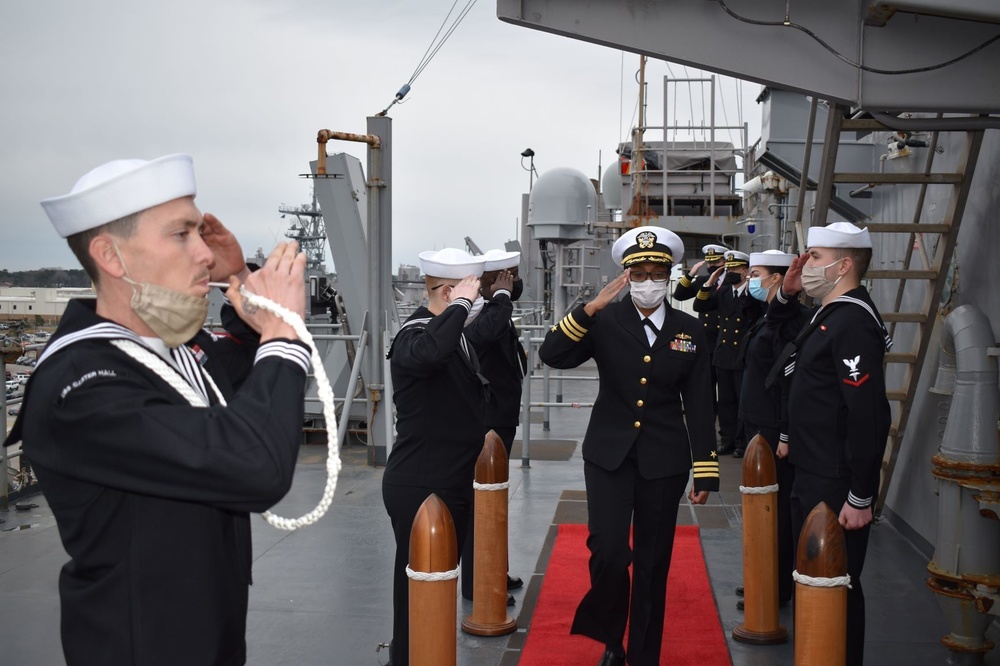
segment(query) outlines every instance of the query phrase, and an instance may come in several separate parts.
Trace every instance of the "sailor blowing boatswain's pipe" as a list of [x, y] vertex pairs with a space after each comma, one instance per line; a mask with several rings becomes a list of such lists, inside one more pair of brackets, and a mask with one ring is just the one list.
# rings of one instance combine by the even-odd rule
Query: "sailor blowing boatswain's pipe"
[[[133, 159], [108, 162], [83, 175], [68, 194], [42, 201], [43, 209], [93, 281], [97, 299], [71, 299], [27, 386], [21, 411], [5, 445], [21, 442], [57, 522], [63, 545], [70, 558], [59, 576], [62, 645], [67, 664], [245, 664], [245, 630], [252, 557], [249, 512], [263, 512], [282, 498], [291, 486], [303, 418], [304, 386], [310, 355], [292, 327], [266, 310], [245, 308], [240, 286], [302, 316], [305, 308], [304, 260], [295, 243], [279, 244], [259, 271], [249, 272], [239, 243], [214, 215], [201, 213], [194, 203], [196, 190], [192, 159], [185, 155], [170, 155], [149, 161]], [[210, 284], [222, 282], [229, 290], [221, 318], [232, 337], [216, 337], [203, 330]]]

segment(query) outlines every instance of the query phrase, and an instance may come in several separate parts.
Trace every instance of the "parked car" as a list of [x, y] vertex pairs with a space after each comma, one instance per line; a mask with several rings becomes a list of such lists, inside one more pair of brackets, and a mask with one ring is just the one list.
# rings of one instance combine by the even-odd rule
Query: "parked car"
[[12, 406], [8, 409], [8, 415], [14, 416], [18, 415], [20, 410], [21, 404], [19, 403]]

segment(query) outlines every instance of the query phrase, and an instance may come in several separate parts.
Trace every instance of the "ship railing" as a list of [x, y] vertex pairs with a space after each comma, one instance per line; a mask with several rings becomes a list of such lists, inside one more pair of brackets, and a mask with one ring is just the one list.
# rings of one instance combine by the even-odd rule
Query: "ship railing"
[[[541, 325], [520, 325], [522, 345], [527, 355], [527, 365], [529, 371], [524, 378], [522, 386], [521, 464], [522, 468], [530, 468], [531, 427], [531, 414], [533, 409], [542, 409], [542, 431], [550, 431], [550, 409], [555, 408], [593, 408], [594, 402], [563, 402], [562, 381], [599, 381], [598, 375], [574, 375], [562, 373], [554, 374], [549, 366], [540, 362], [537, 357], [537, 348], [543, 341], [545, 337], [533, 337], [532, 333], [549, 330], [550, 324]], [[541, 379], [542, 401], [532, 401], [532, 379]], [[556, 399], [551, 398], [554, 383]]]

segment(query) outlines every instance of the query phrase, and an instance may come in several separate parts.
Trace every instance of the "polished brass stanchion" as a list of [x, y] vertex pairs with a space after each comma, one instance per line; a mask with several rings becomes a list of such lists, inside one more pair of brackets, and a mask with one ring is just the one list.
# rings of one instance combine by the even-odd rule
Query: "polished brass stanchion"
[[462, 622], [462, 630], [473, 635], [494, 636], [509, 634], [516, 630], [517, 621], [507, 614], [508, 500], [508, 461], [502, 439], [492, 430], [486, 436], [484, 446], [476, 464], [475, 477], [475, 509], [473, 612]]
[[778, 623], [777, 505], [777, 477], [774, 457], [768, 442], [758, 433], [750, 442], [745, 452], [742, 467], [743, 549], [744, 609], [744, 623], [736, 626], [732, 633], [734, 640], [746, 643], [764, 645], [784, 643], [788, 640], [787, 630]]
[[794, 663], [798, 666], [844, 666], [846, 661], [846, 640], [847, 586], [849, 582], [845, 538], [837, 517], [825, 503], [819, 503], [808, 516], [800, 534], [796, 561]]
[[457, 639], [455, 626], [457, 619], [457, 566], [458, 556], [454, 522], [446, 505], [437, 495], [432, 494], [423, 502], [414, 519], [410, 537], [409, 564], [407, 570], [409, 578], [409, 663], [413, 666], [455, 666], [457, 659]]

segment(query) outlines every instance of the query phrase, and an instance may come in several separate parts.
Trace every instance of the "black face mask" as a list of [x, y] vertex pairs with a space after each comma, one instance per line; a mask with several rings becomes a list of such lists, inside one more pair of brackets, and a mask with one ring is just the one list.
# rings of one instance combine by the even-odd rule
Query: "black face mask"
[[519, 279], [514, 281], [512, 289], [511, 298], [512, 301], [517, 301], [523, 293], [524, 287], [523, 280]]
[[726, 285], [735, 285], [741, 283], [743, 278], [742, 274], [733, 272], [727, 272], [723, 284]]

